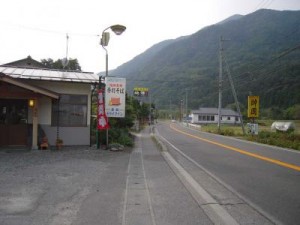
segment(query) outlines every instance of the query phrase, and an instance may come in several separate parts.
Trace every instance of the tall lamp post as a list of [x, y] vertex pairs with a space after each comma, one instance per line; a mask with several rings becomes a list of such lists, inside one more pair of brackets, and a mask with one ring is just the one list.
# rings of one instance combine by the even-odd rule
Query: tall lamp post
[[[108, 46], [109, 41], [110, 37], [110, 33], [108, 31], [109, 29], [113, 31], [116, 35], [121, 35], [126, 29], [126, 27], [122, 25], [117, 24], [115, 25], [110, 26], [103, 30], [101, 39], [100, 43], [104, 50], [105, 50], [106, 54], [105, 60], [106, 62], [106, 70], [105, 77], [109, 76], [108, 75], [108, 52], [106, 48], [106, 46]], [[106, 145], [108, 149], [108, 128], [106, 131]], [[99, 77], [99, 84], [101, 84], [101, 77]]]

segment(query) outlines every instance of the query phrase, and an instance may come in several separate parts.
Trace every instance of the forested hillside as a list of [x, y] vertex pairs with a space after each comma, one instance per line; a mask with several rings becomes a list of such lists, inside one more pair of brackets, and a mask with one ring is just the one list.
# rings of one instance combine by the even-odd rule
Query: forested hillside
[[285, 109], [300, 103], [300, 11], [278, 11], [262, 9], [246, 16], [238, 16], [204, 28], [192, 35], [162, 42], [150, 48], [145, 52], [110, 73], [120, 75], [127, 78], [128, 92], [136, 86], [149, 88], [152, 98], [159, 108], [168, 108], [179, 104], [180, 100], [185, 98], [185, 93], [188, 93], [189, 108], [195, 109], [200, 106], [207, 107], [217, 107], [218, 103], [219, 50], [220, 36], [227, 40], [223, 42], [223, 107], [234, 102], [228, 79], [228, 73], [231, 73], [237, 91], [239, 102], [246, 107], [248, 94], [259, 95], [262, 108], [278, 108]]

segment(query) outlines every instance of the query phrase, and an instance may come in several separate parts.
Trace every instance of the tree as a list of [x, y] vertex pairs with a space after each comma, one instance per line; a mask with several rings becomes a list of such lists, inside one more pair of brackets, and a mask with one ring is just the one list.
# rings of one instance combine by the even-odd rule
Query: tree
[[54, 59], [49, 58], [47, 59], [42, 59], [41, 62], [43, 64], [48, 68], [52, 69], [67, 70], [81, 71], [81, 67], [77, 59], [71, 59], [67, 60], [66, 58], [62, 59], [59, 59], [55, 61], [52, 60]]
[[300, 118], [300, 104], [296, 104], [296, 105], [290, 107], [284, 111], [284, 118], [286, 119], [290, 119], [299, 120]]

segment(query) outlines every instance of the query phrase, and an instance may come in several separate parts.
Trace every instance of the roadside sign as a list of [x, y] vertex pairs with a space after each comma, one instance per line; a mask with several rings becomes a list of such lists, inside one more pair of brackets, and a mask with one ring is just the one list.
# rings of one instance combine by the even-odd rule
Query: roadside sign
[[116, 117], [120, 118], [125, 117], [125, 109], [126, 95], [125, 97], [126, 91], [126, 79], [124, 78], [110, 77], [106, 77], [105, 83], [106, 83], [105, 99], [106, 113], [107, 117]]
[[109, 128], [109, 126], [107, 118], [105, 113], [104, 98], [104, 91], [105, 90], [102, 89], [98, 90], [98, 105], [97, 122], [97, 126], [98, 130], [105, 130]]
[[259, 96], [248, 96], [248, 118], [258, 118], [259, 116]]
[[149, 89], [144, 87], [135, 87], [133, 90], [133, 95], [137, 97], [147, 97], [148, 95]]

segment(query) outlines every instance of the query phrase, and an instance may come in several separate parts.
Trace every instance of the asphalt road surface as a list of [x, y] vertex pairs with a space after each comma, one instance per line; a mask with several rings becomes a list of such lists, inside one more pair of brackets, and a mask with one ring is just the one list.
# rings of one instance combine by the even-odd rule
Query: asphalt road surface
[[[243, 224], [243, 220], [237, 217], [245, 218], [249, 223], [262, 224], [262, 221], [255, 221], [253, 212], [243, 214], [243, 209], [232, 211], [232, 206], [242, 206], [247, 205], [260, 214], [272, 223], [279, 224], [300, 224], [300, 153], [296, 151], [268, 146], [239, 140], [218, 135], [210, 134], [193, 130], [176, 123], [160, 123], [156, 125], [157, 134], [167, 146], [170, 153], [206, 190], [220, 202], [224, 201], [224, 206], [231, 215], [235, 215], [236, 220]], [[203, 172], [209, 175], [212, 179], [201, 177]], [[225, 190], [232, 192], [232, 197], [227, 197], [230, 195]], [[236, 197], [235, 201], [230, 201]]]

